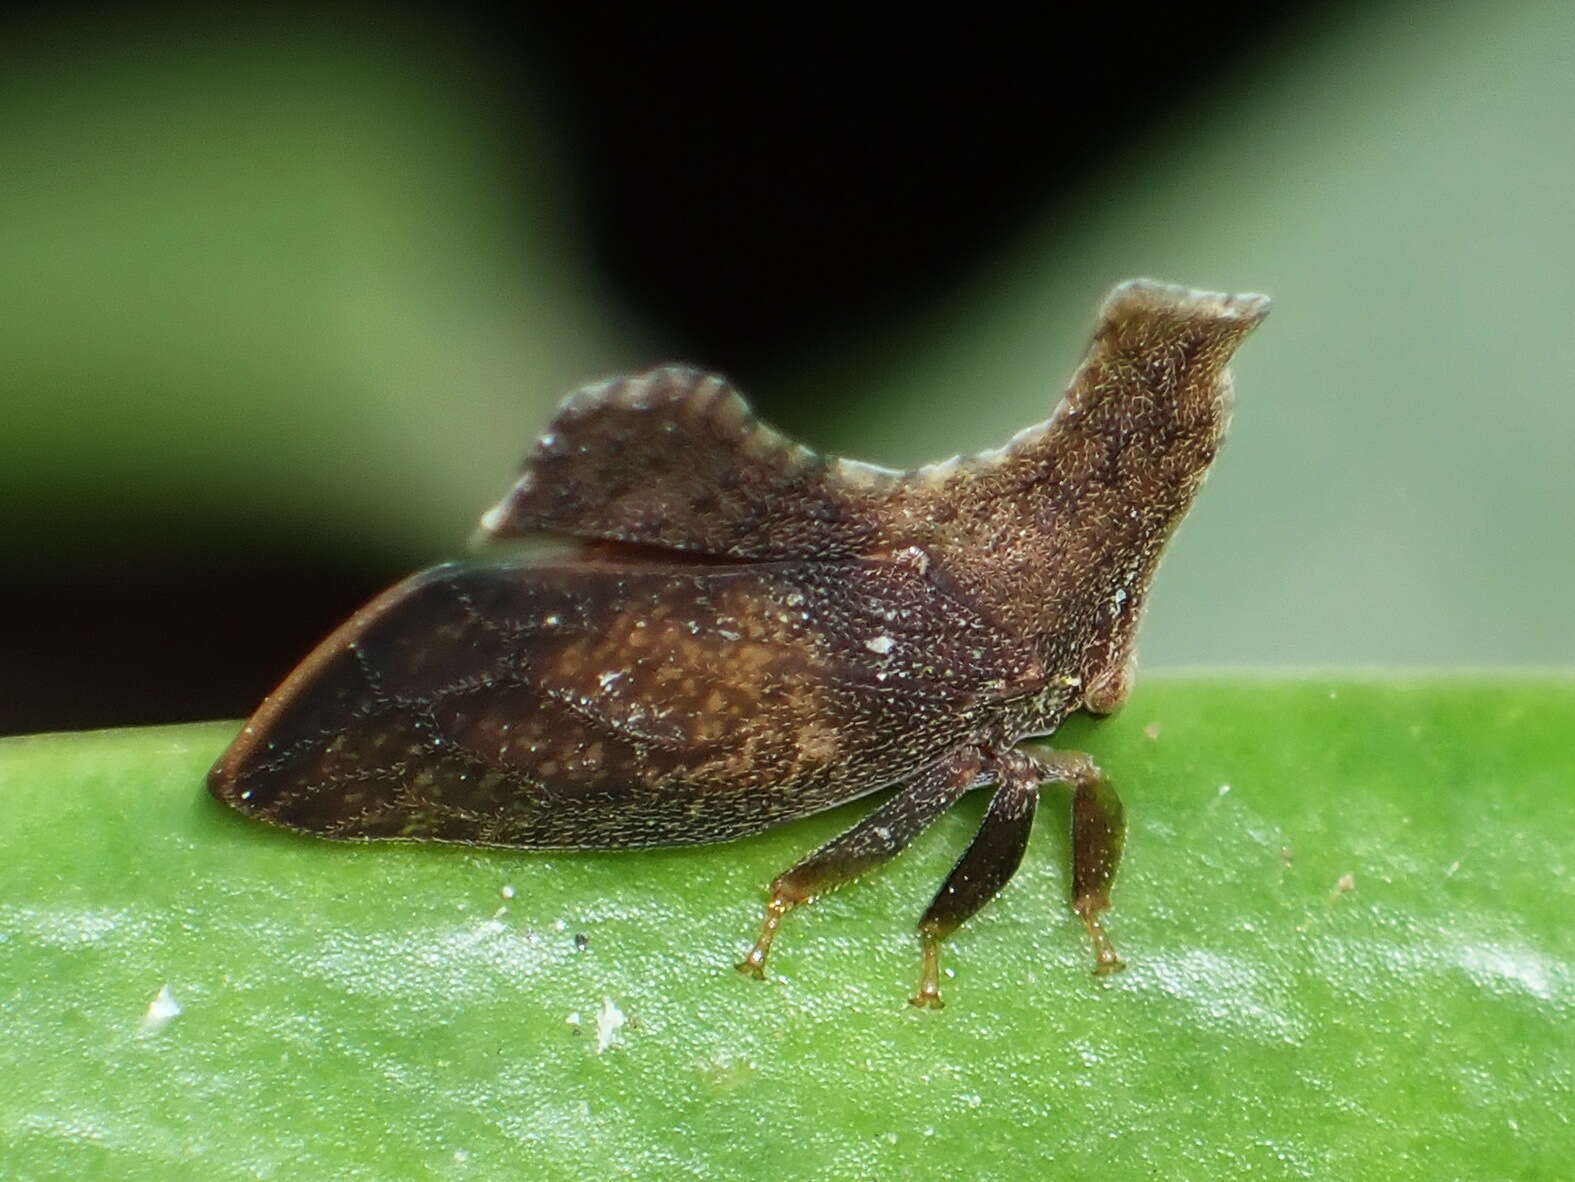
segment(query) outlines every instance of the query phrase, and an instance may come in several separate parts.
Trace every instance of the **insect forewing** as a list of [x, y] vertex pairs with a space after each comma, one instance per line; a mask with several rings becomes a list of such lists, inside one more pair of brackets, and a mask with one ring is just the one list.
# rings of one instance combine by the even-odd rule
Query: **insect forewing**
[[968, 738], [992, 705], [1038, 687], [1040, 676], [1033, 656], [966, 602], [901, 562], [867, 559], [730, 566], [599, 562], [442, 567], [409, 580], [364, 609], [317, 650], [265, 704], [209, 777], [212, 792], [238, 808], [286, 826], [343, 838], [408, 838], [544, 848], [612, 848], [716, 841], [752, 832], [897, 782]]

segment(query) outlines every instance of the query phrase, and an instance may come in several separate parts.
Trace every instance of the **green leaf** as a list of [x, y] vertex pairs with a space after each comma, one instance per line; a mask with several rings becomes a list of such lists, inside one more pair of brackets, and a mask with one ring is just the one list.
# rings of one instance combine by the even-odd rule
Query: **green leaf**
[[919, 962], [912, 925], [980, 815], [982, 800], [966, 801], [887, 871], [789, 916], [763, 985], [732, 971], [751, 939], [771, 875], [861, 813], [858, 805], [728, 846], [610, 856], [331, 844], [255, 825], [209, 800], [200, 781], [234, 724], [27, 738], [0, 743], [0, 998], [0, 1175], [30, 1177], [766, 1176], [1554, 1178], [1569, 1170], [1575, 1041], [1569, 736], [1575, 732], [1575, 683], [1565, 680], [1207, 680], [1152, 682], [1111, 722], [1069, 724], [1059, 742], [1091, 751], [1122, 788], [1132, 826], [1110, 926], [1129, 969], [1100, 979], [1066, 899], [1065, 796], [1047, 792], [1039, 834], [1016, 881], [946, 946], [946, 1010], [924, 1013], [907, 1005]]

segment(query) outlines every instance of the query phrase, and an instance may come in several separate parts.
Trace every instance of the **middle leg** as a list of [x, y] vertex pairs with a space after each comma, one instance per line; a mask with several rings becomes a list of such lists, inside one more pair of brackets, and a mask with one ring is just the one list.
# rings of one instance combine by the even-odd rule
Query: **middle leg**
[[1024, 753], [1013, 750], [998, 758], [999, 784], [981, 826], [920, 921], [919, 931], [924, 949], [919, 991], [910, 1001], [921, 1008], [942, 1008], [939, 990], [939, 950], [941, 942], [994, 897], [1016, 872], [1028, 843], [1038, 799], [1039, 767]]

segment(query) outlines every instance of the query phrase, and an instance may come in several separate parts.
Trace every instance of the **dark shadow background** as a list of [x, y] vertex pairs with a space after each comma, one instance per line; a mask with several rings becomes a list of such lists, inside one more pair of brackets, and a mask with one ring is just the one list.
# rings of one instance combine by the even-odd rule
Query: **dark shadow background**
[[[612, 13], [587, 6], [442, 5], [419, 18], [483, 49], [505, 96], [515, 86], [555, 128], [592, 264], [676, 353], [729, 371], [745, 389], [760, 388], [763, 414], [794, 429], [811, 411], [773, 402], [753, 378], [815, 351], [847, 322], [897, 318], [944, 293], [1031, 221], [1054, 216], [1058, 196], [1102, 165], [1113, 149], [1169, 113], [1193, 91], [1313, 24], [1340, 20], [1341, 4], [1234, 2], [1201, 7], [1164, 4], [1073, 5], [1035, 22], [960, 11], [930, 22], [849, 24], [842, 18]], [[218, 564], [205, 544], [187, 548], [158, 529], [107, 551], [58, 554], [7, 578], [0, 590], [0, 734], [243, 715], [329, 628], [405, 570], [376, 556], [316, 548], [282, 529]], [[12, 54], [25, 55], [40, 27], [58, 43], [58, 9], [47, 15], [14, 12]], [[74, 18], [89, 25], [108, 11], [80, 9]]]

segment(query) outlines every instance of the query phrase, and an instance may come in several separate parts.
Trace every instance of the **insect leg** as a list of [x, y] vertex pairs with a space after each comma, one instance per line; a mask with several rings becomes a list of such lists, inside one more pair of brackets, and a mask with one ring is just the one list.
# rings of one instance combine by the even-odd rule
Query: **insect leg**
[[1009, 881], [1019, 865], [1029, 838], [1038, 797], [1039, 769], [1021, 752], [1011, 751], [999, 761], [1000, 782], [979, 830], [921, 919], [918, 930], [923, 944], [923, 963], [918, 994], [910, 1000], [916, 1007], [939, 1008], [943, 1005], [939, 992], [939, 949], [941, 942], [991, 899]]
[[1124, 968], [1097, 914], [1110, 906], [1109, 894], [1121, 858], [1125, 834], [1124, 808], [1112, 785], [1089, 756], [1075, 751], [1036, 751], [1031, 757], [1042, 778], [1069, 783], [1073, 788], [1071, 819], [1072, 841], [1072, 894], [1074, 911], [1082, 918], [1093, 942], [1096, 959], [1095, 974], [1104, 974]]
[[979, 752], [965, 749], [941, 760], [848, 830], [828, 842], [776, 878], [771, 885], [771, 897], [756, 945], [737, 967], [742, 972], [762, 979], [764, 962], [783, 916], [792, 908], [840, 886], [891, 859], [977, 782], [984, 762]]

